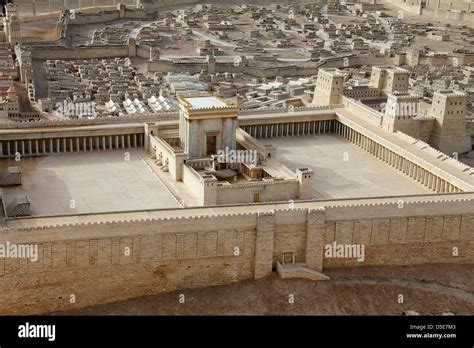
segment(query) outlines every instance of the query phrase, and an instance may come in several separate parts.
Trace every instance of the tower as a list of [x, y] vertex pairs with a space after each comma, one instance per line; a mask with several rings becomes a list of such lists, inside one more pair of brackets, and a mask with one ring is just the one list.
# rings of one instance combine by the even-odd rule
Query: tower
[[6, 12], [4, 20], [4, 28], [7, 41], [9, 43], [10, 47], [14, 47], [16, 44], [21, 42], [21, 24], [18, 15], [18, 11], [16, 6], [12, 4], [6, 4]]
[[409, 71], [398, 67], [384, 66], [374, 66], [372, 70], [370, 82], [370, 87], [379, 89], [386, 93], [395, 92], [408, 92], [409, 80]]
[[7, 94], [7, 108], [8, 116], [10, 117], [14, 117], [18, 116], [19, 112], [18, 96], [17, 95], [16, 90], [14, 86], [12, 86], [8, 89]]
[[395, 92], [391, 93], [388, 93], [387, 103], [385, 109], [385, 114], [383, 119], [382, 126], [386, 131], [393, 132], [400, 131], [414, 137], [418, 137], [418, 125], [414, 119], [418, 114], [420, 96], [410, 94], [406, 92]]
[[299, 182], [299, 187], [298, 198], [301, 199], [310, 199], [313, 193], [313, 179], [314, 173], [311, 169], [307, 168], [297, 168], [296, 171], [296, 175]]
[[335, 105], [340, 103], [341, 97], [343, 90], [344, 78], [344, 74], [339, 69], [333, 68], [320, 68], [318, 74], [318, 78], [316, 84], [315, 91], [314, 89], [313, 105], [319, 106], [320, 105]]
[[472, 150], [471, 137], [466, 132], [466, 109], [467, 97], [465, 93], [453, 91], [440, 91], [434, 93], [433, 97], [432, 106], [428, 114], [435, 118], [434, 128], [429, 143], [434, 147], [450, 156], [456, 153], [464, 153]]
[[211, 74], [215, 74], [216, 70], [216, 59], [214, 55], [212, 53], [211, 55], [207, 55], [206, 59], [208, 66], [208, 73]]
[[27, 85], [30, 82], [28, 78], [33, 76], [32, 60], [31, 51], [23, 51], [21, 52], [20, 61], [20, 75], [21, 82]]

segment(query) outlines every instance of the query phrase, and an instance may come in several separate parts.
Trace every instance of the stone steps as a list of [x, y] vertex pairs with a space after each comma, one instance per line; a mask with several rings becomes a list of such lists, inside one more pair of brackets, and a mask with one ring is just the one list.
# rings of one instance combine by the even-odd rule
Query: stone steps
[[311, 280], [329, 280], [330, 278], [322, 273], [314, 270], [307, 267], [305, 263], [296, 263], [282, 264], [277, 260], [277, 271], [282, 279], [295, 278], [299, 278]]

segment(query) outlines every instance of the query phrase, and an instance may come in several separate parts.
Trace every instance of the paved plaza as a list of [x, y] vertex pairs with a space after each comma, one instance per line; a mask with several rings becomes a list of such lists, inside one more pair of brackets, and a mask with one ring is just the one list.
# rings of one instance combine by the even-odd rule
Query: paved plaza
[[[0, 165], [0, 170], [4, 170], [8, 166], [20, 165], [23, 174], [22, 185], [17, 187], [4, 188], [7, 204], [19, 193], [26, 193], [30, 199], [32, 215], [53, 215], [149, 209], [172, 208], [179, 206], [177, 202], [167, 189], [142, 160], [134, 149], [102, 152], [76, 153], [61, 154], [44, 157], [24, 157], [19, 163], [12, 160], [1, 160]], [[131, 156], [126, 162], [126, 152]]]
[[394, 196], [432, 193], [430, 191], [416, 182], [410, 179], [351, 143], [339, 137], [331, 135], [307, 135], [307, 136], [260, 139], [264, 144], [271, 144], [277, 147], [277, 154], [276, 159], [292, 170], [302, 167], [308, 167], [314, 171], [314, 198], [354, 198], [363, 197]]

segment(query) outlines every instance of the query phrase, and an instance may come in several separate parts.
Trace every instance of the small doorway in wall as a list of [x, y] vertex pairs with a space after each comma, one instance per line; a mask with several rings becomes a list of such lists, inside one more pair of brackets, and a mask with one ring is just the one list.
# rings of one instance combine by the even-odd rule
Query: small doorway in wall
[[293, 252], [284, 252], [282, 255], [282, 263], [285, 264], [291, 263], [295, 263], [295, 256]]
[[253, 202], [256, 203], [260, 202], [260, 193], [258, 192], [254, 192], [253, 195]]
[[209, 156], [213, 154], [216, 154], [216, 140], [217, 136], [215, 135], [207, 135], [206, 146], [206, 155]]

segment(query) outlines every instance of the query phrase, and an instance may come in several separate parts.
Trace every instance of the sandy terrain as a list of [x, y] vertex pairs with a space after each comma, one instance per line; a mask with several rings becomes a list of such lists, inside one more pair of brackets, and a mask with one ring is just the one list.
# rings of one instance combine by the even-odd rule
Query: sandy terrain
[[[268, 277], [257, 280], [248, 280], [228, 285], [178, 291], [154, 296], [149, 296], [57, 314], [84, 315], [243, 315], [251, 314], [266, 315], [399, 315], [408, 310], [413, 310], [426, 315], [438, 315], [447, 310], [459, 315], [474, 315], [474, 267], [470, 265], [418, 265], [416, 266], [400, 266], [370, 267], [326, 270], [325, 273], [331, 277], [330, 281], [315, 282], [301, 279], [282, 280], [275, 273]], [[184, 304], [177, 302], [181, 292], [185, 295], [186, 300]], [[399, 304], [397, 300], [401, 293], [404, 297], [404, 304]], [[288, 300], [291, 293], [295, 299], [294, 304], [290, 304]]]

